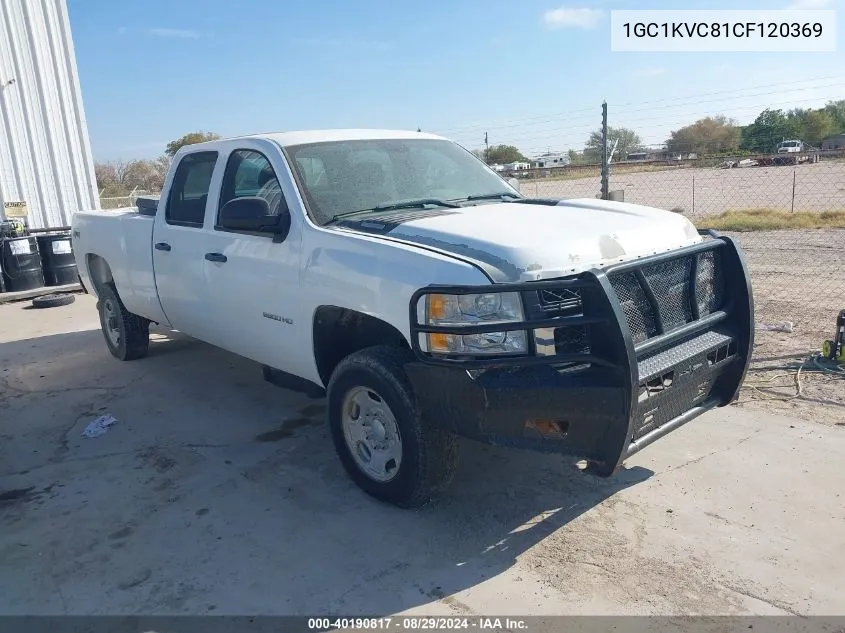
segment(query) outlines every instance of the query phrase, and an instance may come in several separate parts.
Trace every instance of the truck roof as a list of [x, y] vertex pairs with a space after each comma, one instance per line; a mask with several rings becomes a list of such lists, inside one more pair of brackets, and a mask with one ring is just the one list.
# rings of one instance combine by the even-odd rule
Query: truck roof
[[[403, 139], [432, 139], [445, 140], [444, 137], [428, 133], [404, 130], [366, 129], [326, 129], [324, 130], [310, 130], [270, 133], [251, 134], [222, 139], [220, 141], [228, 141], [240, 139], [266, 139], [271, 140], [283, 147], [304, 144], [336, 141], [357, 140]], [[202, 143], [191, 146], [195, 148], [206, 143]], [[209, 145], [219, 141], [209, 141]]]

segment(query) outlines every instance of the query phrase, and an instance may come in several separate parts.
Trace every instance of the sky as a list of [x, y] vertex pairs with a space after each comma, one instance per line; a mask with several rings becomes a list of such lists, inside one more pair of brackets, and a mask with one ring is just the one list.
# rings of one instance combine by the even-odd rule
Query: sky
[[485, 130], [491, 144], [515, 144], [526, 154], [582, 148], [590, 132], [600, 127], [602, 101], [607, 100], [610, 126], [633, 128], [648, 145], [662, 143], [671, 131], [705, 116], [721, 113], [747, 124], [764, 108], [819, 107], [828, 100], [845, 98], [845, 41], [842, 15], [838, 19], [839, 51], [831, 53], [627, 53], [610, 51], [610, 11], [620, 9], [768, 9], [793, 7], [845, 9], [845, 0], [744, 0], [687, 2], [683, 0], [572, 0], [461, 0], [424, 2], [405, 0], [314, 0], [307, 2], [284, 0], [67, 0], [87, 121], [96, 161], [156, 157], [169, 141], [191, 131], [204, 130], [227, 136], [262, 132], [350, 127], [420, 129], [448, 136], [471, 149], [483, 147]]

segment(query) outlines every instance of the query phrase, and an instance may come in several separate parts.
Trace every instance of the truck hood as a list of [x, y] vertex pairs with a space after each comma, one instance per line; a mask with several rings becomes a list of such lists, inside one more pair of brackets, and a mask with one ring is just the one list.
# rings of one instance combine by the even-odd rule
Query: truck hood
[[403, 210], [360, 219], [350, 219], [337, 225], [338, 229], [383, 236], [392, 240], [425, 247], [457, 256], [482, 267], [494, 282], [534, 281], [579, 273], [589, 269], [668, 251], [695, 243], [701, 239], [693, 225], [680, 214], [645, 206], [586, 198], [561, 201], [555, 204], [515, 203], [495, 203], [464, 207], [459, 209]]

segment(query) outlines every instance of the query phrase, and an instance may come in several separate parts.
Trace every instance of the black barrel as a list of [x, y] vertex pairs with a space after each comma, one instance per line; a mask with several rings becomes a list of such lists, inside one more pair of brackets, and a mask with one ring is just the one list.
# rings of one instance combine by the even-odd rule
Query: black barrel
[[78, 279], [76, 263], [71, 248], [71, 238], [70, 233], [64, 232], [39, 235], [36, 237], [41, 259], [45, 284], [49, 286], [53, 286], [77, 283]]
[[6, 290], [10, 292], [34, 289], [45, 286], [41, 260], [39, 252], [37, 239], [33, 237], [7, 237], [0, 240], [0, 264], [2, 268], [2, 275]]

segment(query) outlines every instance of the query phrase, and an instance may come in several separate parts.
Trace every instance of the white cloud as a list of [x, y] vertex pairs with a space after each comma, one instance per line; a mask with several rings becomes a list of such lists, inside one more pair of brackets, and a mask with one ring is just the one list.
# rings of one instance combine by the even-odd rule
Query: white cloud
[[794, 0], [785, 8], [789, 10], [808, 10], [827, 9], [832, 8], [833, 0]]
[[161, 28], [152, 28], [149, 32], [153, 35], [161, 37], [179, 38], [188, 39], [197, 39], [201, 36], [197, 31], [181, 29]]
[[635, 71], [632, 75], [636, 78], [652, 78], [657, 77], [663, 75], [667, 72], [667, 69], [662, 67], [649, 67], [647, 68], [641, 68]]
[[549, 28], [555, 29], [573, 27], [571, 28], [590, 29], [595, 28], [604, 17], [605, 12], [598, 9], [561, 7], [559, 8], [545, 12], [542, 19], [545, 25]]

